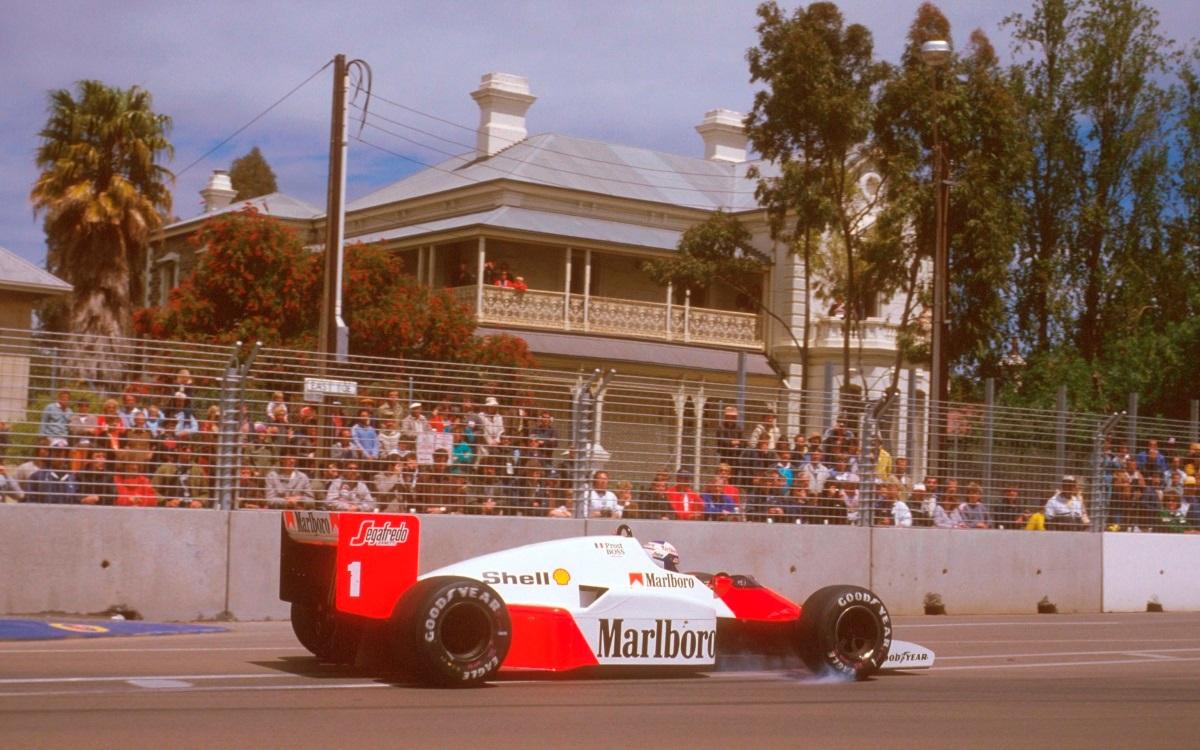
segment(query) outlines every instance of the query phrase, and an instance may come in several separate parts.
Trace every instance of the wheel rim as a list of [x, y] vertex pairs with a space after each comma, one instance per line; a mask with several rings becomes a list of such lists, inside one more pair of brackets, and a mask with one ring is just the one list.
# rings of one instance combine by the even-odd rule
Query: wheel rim
[[881, 634], [880, 627], [874, 612], [865, 606], [857, 605], [846, 609], [839, 614], [835, 627], [835, 641], [837, 653], [844, 661], [855, 663], [867, 662], [874, 656]]
[[492, 640], [492, 624], [486, 612], [481, 608], [466, 602], [460, 602], [446, 609], [439, 624], [439, 641], [450, 657], [456, 661], [468, 661], [478, 658], [486, 651]]

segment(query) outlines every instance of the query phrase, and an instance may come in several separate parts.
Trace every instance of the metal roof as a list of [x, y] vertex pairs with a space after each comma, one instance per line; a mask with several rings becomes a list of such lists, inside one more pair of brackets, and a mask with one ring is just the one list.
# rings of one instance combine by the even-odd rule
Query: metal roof
[[509, 206], [504, 206], [485, 211], [436, 220], [347, 238], [347, 241], [367, 243], [418, 237], [475, 226], [500, 228], [567, 239], [583, 239], [623, 245], [666, 250], [675, 250], [682, 232], [633, 224]]
[[68, 294], [72, 289], [72, 285], [18, 256], [5, 248], [0, 247], [0, 288], [12, 291], [21, 291], [46, 295]]
[[[346, 204], [348, 212], [394, 203], [480, 183], [504, 179], [644, 201], [709, 210], [745, 211], [759, 207], [754, 195], [756, 183], [745, 176], [752, 163], [734, 164], [550, 133], [533, 136], [481, 160], [470, 154], [451, 158]], [[769, 165], [758, 163], [760, 167], [769, 170]]]
[[[539, 353], [607, 361], [624, 361], [642, 364], [650, 363], [679, 368], [713, 371], [737, 372], [738, 351], [669, 343], [605, 337], [592, 334], [576, 334], [479, 327], [476, 332], [481, 335], [509, 334], [524, 339], [535, 354]], [[763, 353], [746, 352], [746, 373], [752, 376], [778, 377]]]
[[232, 203], [226, 207], [177, 221], [166, 226], [167, 231], [189, 224], [203, 221], [213, 217], [243, 210], [250, 205], [260, 213], [282, 219], [309, 220], [324, 216], [324, 209], [315, 207], [299, 199], [282, 193], [277, 192], [255, 198]]

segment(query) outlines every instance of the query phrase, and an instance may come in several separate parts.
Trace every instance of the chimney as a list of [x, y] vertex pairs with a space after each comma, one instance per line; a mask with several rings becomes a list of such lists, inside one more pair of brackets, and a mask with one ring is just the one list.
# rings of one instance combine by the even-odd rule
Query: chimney
[[528, 81], [524, 76], [493, 72], [482, 76], [480, 88], [470, 94], [480, 107], [480, 124], [477, 135], [476, 158], [485, 158], [527, 137], [525, 114], [536, 98], [530, 92]]
[[224, 208], [230, 205], [237, 193], [233, 188], [228, 172], [223, 170], [214, 170], [207, 185], [199, 192], [203, 199], [203, 213], [209, 213]]
[[705, 145], [705, 158], [709, 160], [736, 163], [746, 162], [748, 140], [743, 129], [743, 114], [725, 109], [715, 109], [706, 113], [702, 123], [695, 128], [702, 137]]

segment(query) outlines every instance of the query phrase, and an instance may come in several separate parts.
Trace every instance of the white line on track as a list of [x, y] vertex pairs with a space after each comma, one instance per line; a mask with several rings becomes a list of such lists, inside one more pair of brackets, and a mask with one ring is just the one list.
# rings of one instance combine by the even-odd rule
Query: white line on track
[[[1145, 664], [1165, 664], [1162, 660], [1138, 658], [1136, 659], [1078, 661], [1042, 662], [1016, 664], [962, 665], [946, 666], [935, 666], [929, 671], [934, 672], [970, 670], [1011, 669], [1021, 669], [1055, 667], [1076, 667], [1110, 665]], [[1175, 657], [1170, 663], [1200, 661], [1200, 657]]]
[[[1137, 655], [1147, 658], [1151, 657], [1149, 652], [1160, 653], [1187, 652], [1200, 652], [1200, 647], [1194, 648], [1137, 649], [1100, 650], [1084, 651], [1015, 653], [978, 655], [936, 656], [937, 662], [954, 660], [993, 659], [1016, 658], [1053, 657], [1078, 656], [1114, 655]], [[1173, 657], [1157, 657], [1161, 658], [1175, 658]]]
[[903, 630], [914, 628], [946, 628], [1014, 626], [1027, 627], [1067, 627], [1101, 625], [1108, 626], [1128, 624], [1120, 621], [1066, 621], [1054, 622], [1035, 620], [1026, 621], [970, 622], [898, 624], [896, 630]]
[[0, 649], [0, 653], [6, 656], [18, 654], [39, 654], [60, 653], [77, 655], [83, 653], [133, 653], [156, 652], [214, 652], [237, 651], [307, 651], [303, 647], [294, 645], [278, 646], [265, 646], [215, 647], [202, 647], [198, 648], [180, 647], [132, 648], [96, 649], [69, 648], [53, 649]]
[[[372, 682], [370, 683], [308, 684], [266, 686], [262, 685], [248, 686], [205, 686], [170, 688], [160, 688], [162, 693], [221, 692], [303, 690], [324, 690], [392, 687], [390, 683]], [[14, 692], [0, 692], [0, 698], [34, 696], [39, 697], [64, 696], [128, 695], [132, 692], [128, 690], [115, 690], [100, 689], [96, 690], [73, 690]]]
[[200, 680], [243, 679], [277, 679], [295, 676], [287, 673], [248, 673], [242, 674], [173, 675], [80, 676], [70, 677], [20, 678], [10, 678], [0, 679], [0, 684], [7, 685], [34, 684], [78, 683], [105, 682], [125, 682], [142, 679]]

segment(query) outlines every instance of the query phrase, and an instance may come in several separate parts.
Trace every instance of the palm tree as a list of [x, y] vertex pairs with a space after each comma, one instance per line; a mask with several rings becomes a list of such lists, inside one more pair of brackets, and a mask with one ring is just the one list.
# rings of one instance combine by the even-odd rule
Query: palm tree
[[150, 93], [136, 86], [127, 89], [113, 88], [93, 80], [78, 81], [74, 97], [66, 88], [49, 92], [48, 119], [34, 160], [42, 171], [29, 194], [36, 214], [45, 214], [49, 270], [73, 284], [74, 290], [65, 322], [69, 332], [83, 335], [81, 350], [73, 353], [81, 378], [92, 380], [106, 372], [112, 340], [130, 332], [132, 308], [142, 302], [144, 266], [150, 237], [161, 225], [172, 204], [168, 186], [173, 174], [158, 163], [160, 157], [170, 158], [174, 151], [166, 136], [171, 126], [170, 117], [152, 112]]

